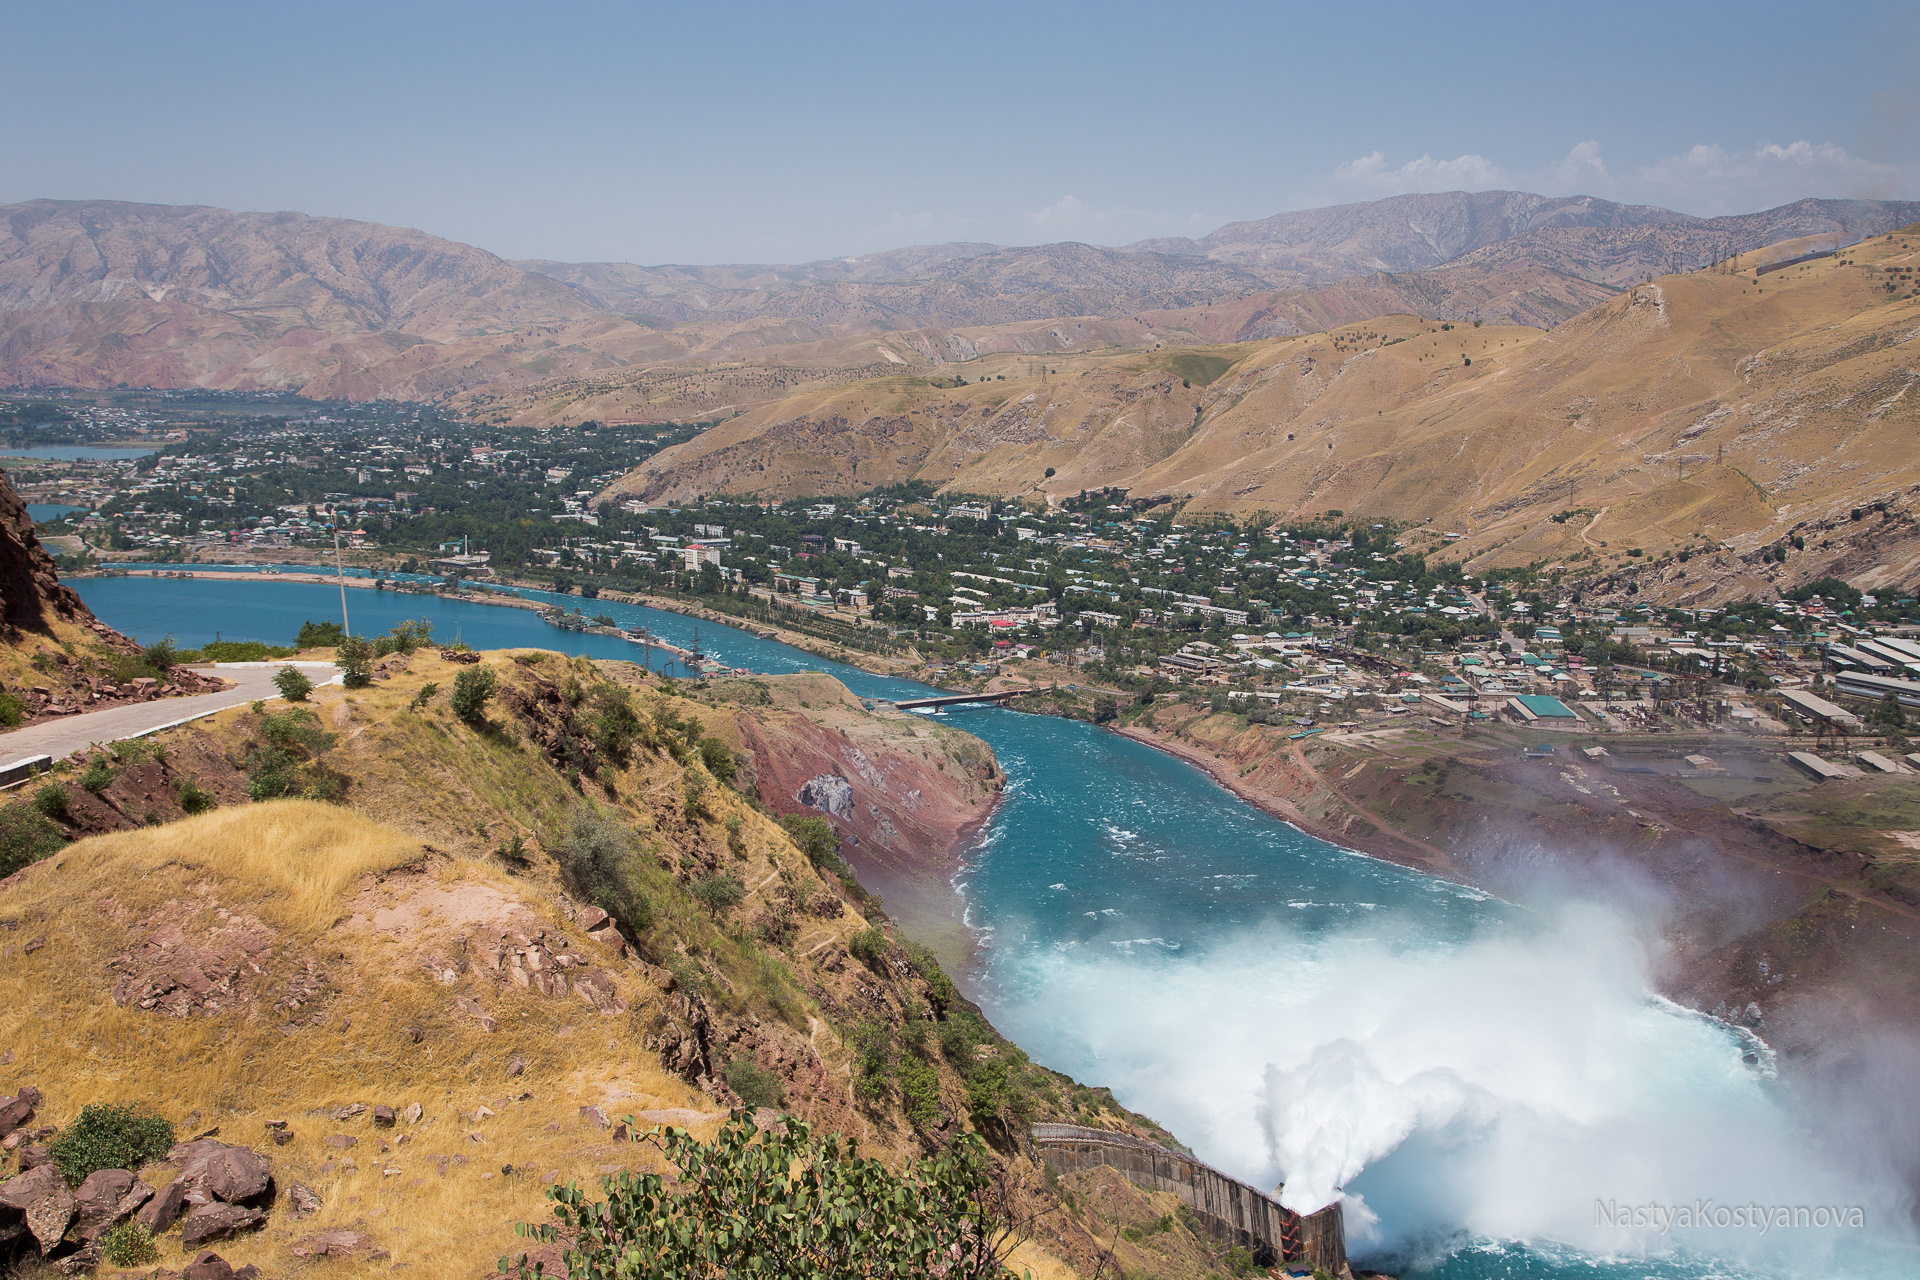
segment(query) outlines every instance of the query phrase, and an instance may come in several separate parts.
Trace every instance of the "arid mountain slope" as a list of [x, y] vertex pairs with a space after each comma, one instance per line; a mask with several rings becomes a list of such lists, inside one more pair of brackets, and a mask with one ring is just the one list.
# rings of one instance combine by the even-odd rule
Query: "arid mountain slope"
[[982, 381], [958, 389], [906, 376], [804, 395], [735, 420], [655, 458], [617, 487], [655, 499], [727, 492], [795, 495], [919, 478], [969, 491], [1056, 497], [1107, 484], [1178, 495], [1205, 509], [1302, 514], [1335, 508], [1458, 532], [1457, 553], [1498, 564], [1731, 542], [1756, 547], [1804, 522], [1828, 519], [1920, 483], [1916, 347], [1920, 310], [1908, 272], [1920, 261], [1920, 234], [1874, 238], [1850, 252], [1757, 277], [1754, 269], [1818, 242], [1788, 242], [1716, 270], [1662, 277], [1591, 309], [1556, 330], [1441, 325], [1399, 315], [1302, 337], [1165, 353], [1077, 357], [1051, 379], [1024, 376], [1030, 361], [981, 361]]
[[1227, 227], [1202, 240], [1158, 240], [1116, 249], [1066, 243], [1025, 248], [953, 243], [792, 266], [650, 267], [603, 263], [512, 262], [416, 231], [305, 215], [118, 203], [37, 201], [0, 208], [0, 384], [291, 389], [312, 397], [433, 399], [465, 393], [458, 407], [488, 420], [539, 424], [596, 417], [689, 421], [753, 410], [793, 393], [865, 379], [890, 369], [923, 373], [988, 352], [1046, 355], [1230, 341], [1314, 331], [1393, 313], [1551, 327], [1648, 275], [1803, 234], [1849, 239], [1920, 218], [1920, 205], [1812, 200], [1757, 214], [1711, 220], [1585, 198], [1454, 192], [1307, 211]]

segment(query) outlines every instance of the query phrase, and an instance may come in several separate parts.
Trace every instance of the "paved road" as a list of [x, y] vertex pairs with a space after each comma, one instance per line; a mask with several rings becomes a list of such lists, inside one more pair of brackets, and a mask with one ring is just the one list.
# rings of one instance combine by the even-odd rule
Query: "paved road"
[[282, 665], [301, 666], [317, 684], [331, 679], [337, 669], [330, 663], [304, 663], [219, 667], [216, 673], [236, 684], [224, 691], [122, 706], [61, 718], [0, 734], [0, 768], [21, 759], [44, 754], [61, 759], [96, 742], [103, 743], [135, 737], [175, 723], [278, 694], [271, 680]]

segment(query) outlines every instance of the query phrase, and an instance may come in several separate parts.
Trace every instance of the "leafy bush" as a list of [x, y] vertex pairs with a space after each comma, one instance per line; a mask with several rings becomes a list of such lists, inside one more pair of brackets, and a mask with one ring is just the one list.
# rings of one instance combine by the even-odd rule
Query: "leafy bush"
[[463, 721], [475, 725], [483, 723], [487, 704], [497, 690], [498, 680], [493, 670], [484, 666], [475, 665], [463, 668], [455, 678], [450, 701], [452, 710]]
[[210, 791], [202, 787], [193, 779], [184, 777], [177, 780], [175, 784], [181, 806], [185, 813], [192, 815], [203, 813], [217, 807], [217, 797]]
[[733, 910], [745, 897], [745, 886], [729, 873], [719, 872], [699, 878], [691, 884], [689, 891], [695, 900], [707, 908], [716, 919]]
[[64, 820], [68, 815], [70, 798], [64, 786], [58, 783], [48, 783], [37, 789], [32, 800], [33, 807], [40, 813], [53, 820]]
[[871, 927], [853, 935], [848, 942], [848, 948], [851, 954], [869, 969], [879, 971], [890, 954], [890, 944], [884, 932], [877, 928]]
[[937, 1015], [942, 1015], [960, 999], [957, 987], [943, 969], [930, 949], [921, 944], [909, 943], [905, 948], [909, 964], [928, 985], [930, 1001]]
[[720, 782], [731, 784], [737, 771], [737, 761], [733, 752], [723, 741], [716, 737], [709, 736], [702, 739], [699, 745], [703, 762], [709, 772]]
[[878, 1019], [867, 1019], [856, 1024], [847, 1037], [849, 1045], [855, 1052], [856, 1090], [862, 1097], [875, 1098], [884, 1095], [886, 1083], [891, 1074], [895, 1053], [893, 1033], [887, 1023]]
[[795, 844], [814, 866], [831, 868], [839, 864], [839, 841], [830, 824], [822, 817], [811, 815], [789, 815], [781, 819], [781, 824]]
[[202, 662], [260, 662], [291, 657], [298, 651], [293, 646], [273, 645], [258, 641], [217, 641], [204, 644], [195, 649], [178, 651], [176, 660], [183, 663]]
[[628, 762], [634, 742], [642, 737], [644, 727], [632, 704], [632, 699], [628, 689], [609, 683], [596, 687], [592, 695], [593, 708], [586, 718], [590, 737], [603, 758], [617, 765], [623, 765]]
[[762, 1107], [777, 1108], [782, 1105], [784, 1098], [784, 1081], [777, 1073], [763, 1066], [752, 1058], [736, 1057], [726, 1064], [724, 1074], [728, 1085], [747, 1109], [757, 1109]]
[[330, 648], [338, 646], [344, 638], [345, 634], [341, 624], [328, 620], [316, 622], [309, 619], [304, 621], [296, 636], [295, 643], [299, 649]]
[[83, 1107], [79, 1117], [49, 1144], [49, 1154], [55, 1167], [69, 1184], [77, 1187], [88, 1175], [103, 1169], [137, 1170], [147, 1163], [163, 1157], [176, 1141], [173, 1124], [160, 1117], [117, 1104], [96, 1104]]
[[26, 705], [12, 693], [0, 691], [0, 726], [9, 727], [18, 727], [26, 717]]
[[273, 682], [283, 697], [290, 702], [304, 702], [314, 687], [312, 681], [300, 670], [292, 666], [283, 666], [273, 678]]
[[172, 636], [168, 635], [144, 647], [141, 651], [141, 659], [150, 667], [162, 672], [169, 670], [177, 661], [177, 653]]
[[113, 766], [109, 764], [105, 757], [93, 759], [82, 772], [78, 779], [79, 785], [85, 789], [97, 794], [105, 790], [111, 784], [117, 773]]
[[325, 800], [337, 800], [345, 790], [345, 780], [324, 770], [319, 759], [338, 742], [337, 736], [320, 728], [316, 714], [306, 707], [291, 707], [278, 713], [258, 713], [257, 730], [262, 740], [252, 743], [245, 764], [248, 776], [250, 798], [257, 801], [290, 796], [304, 796]]
[[38, 796], [35, 805], [13, 804], [0, 808], [0, 879], [57, 851], [68, 843], [68, 838], [58, 825], [37, 808]]
[[373, 641], [374, 656], [379, 657], [394, 653], [410, 654], [430, 643], [433, 627], [431, 620], [424, 617], [418, 620], [404, 620], [394, 626], [387, 635], [379, 637]]
[[343, 686], [350, 689], [366, 688], [372, 681], [372, 666], [375, 656], [373, 645], [363, 637], [346, 636], [335, 647], [335, 662], [343, 671]]
[[409, 711], [418, 711], [425, 707], [437, 692], [439, 686], [437, 682], [428, 682], [423, 685], [409, 704]]
[[650, 928], [653, 918], [651, 904], [638, 885], [630, 863], [634, 848], [634, 835], [613, 816], [586, 802], [572, 811], [567, 834], [559, 840], [547, 842], [558, 852], [558, 859], [575, 890], [611, 914], [624, 925], [637, 932]]
[[[779, 1131], [760, 1132], [744, 1113], [729, 1120], [709, 1145], [674, 1127], [646, 1138], [680, 1171], [671, 1185], [660, 1175], [623, 1171], [601, 1178], [605, 1201], [592, 1201], [573, 1183], [547, 1189], [558, 1225], [517, 1225], [516, 1233], [547, 1243], [567, 1241], [563, 1267], [570, 1275], [621, 1276], [623, 1280], [705, 1280], [748, 1275], [766, 1280], [860, 1279], [941, 1274], [953, 1280], [1007, 1277], [1004, 1259], [1016, 1242], [1005, 1195], [995, 1193], [985, 1146], [970, 1134], [895, 1174], [877, 1160], [858, 1157], [855, 1143], [836, 1134], [816, 1141], [807, 1122], [789, 1117]], [[517, 1260], [500, 1259], [498, 1270], [525, 1278], [538, 1273], [523, 1255]]]
[[147, 1265], [158, 1261], [159, 1253], [148, 1230], [136, 1222], [129, 1220], [109, 1230], [101, 1236], [98, 1243], [102, 1256], [113, 1266], [124, 1269]]
[[937, 1070], [933, 1065], [918, 1055], [906, 1055], [900, 1065], [897, 1076], [901, 1087], [905, 1113], [910, 1123], [923, 1128], [930, 1127], [941, 1119]]

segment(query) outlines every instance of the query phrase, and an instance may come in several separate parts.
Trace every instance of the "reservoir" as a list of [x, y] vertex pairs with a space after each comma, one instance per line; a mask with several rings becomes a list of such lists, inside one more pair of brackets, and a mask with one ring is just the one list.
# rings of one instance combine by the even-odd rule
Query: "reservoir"
[[[1004, 801], [981, 835], [959, 883], [980, 950], [964, 983], [999, 1028], [1034, 1057], [1156, 1118], [1207, 1161], [1308, 1211], [1344, 1193], [1349, 1246], [1358, 1262], [1409, 1276], [1587, 1278], [1920, 1274], [1904, 1229], [1904, 1195], [1822, 1146], [1762, 1047], [1653, 995], [1648, 977], [1658, 944], [1640, 911], [1601, 899], [1503, 900], [1335, 847], [1249, 807], [1195, 769], [1147, 746], [1083, 723], [980, 706], [948, 714], [994, 747], [1008, 778]], [[219, 638], [288, 643], [303, 620], [339, 619], [338, 590], [315, 584], [107, 577], [72, 584], [102, 620], [146, 642], [171, 634], [182, 648]], [[559, 631], [530, 611], [359, 589], [347, 596], [356, 633], [381, 633], [404, 618], [429, 617], [438, 640], [488, 648], [535, 646], [637, 662], [641, 647], [617, 638]], [[699, 648], [727, 665], [772, 674], [824, 669], [866, 698], [924, 696], [925, 685], [861, 672], [740, 631], [642, 607], [521, 592], [642, 626], [674, 645]], [[1715, 1224], [1715, 1208], [1747, 1205], [1861, 1207], [1866, 1228], [1756, 1230]], [[1634, 1206], [1691, 1207], [1709, 1205], [1705, 1227], [1633, 1218]]]

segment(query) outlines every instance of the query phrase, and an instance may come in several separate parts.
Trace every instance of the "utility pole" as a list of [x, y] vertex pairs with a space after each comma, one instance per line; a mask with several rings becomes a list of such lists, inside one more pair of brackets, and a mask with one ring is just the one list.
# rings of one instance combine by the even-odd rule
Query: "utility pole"
[[344, 576], [337, 524], [329, 524], [328, 528], [332, 532], [336, 559], [336, 572], [343, 617], [343, 636], [351, 635], [344, 585]]

